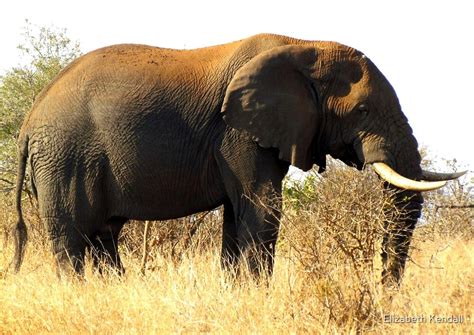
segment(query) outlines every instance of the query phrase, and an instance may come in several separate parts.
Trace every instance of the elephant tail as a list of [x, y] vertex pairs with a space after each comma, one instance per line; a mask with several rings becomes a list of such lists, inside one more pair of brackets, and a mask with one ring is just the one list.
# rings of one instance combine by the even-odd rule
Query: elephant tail
[[25, 251], [25, 247], [27, 240], [27, 228], [23, 218], [21, 203], [23, 184], [25, 178], [28, 153], [28, 140], [24, 137], [22, 141], [21, 135], [18, 146], [18, 162], [16, 188], [16, 208], [18, 219], [13, 231], [15, 247], [15, 252], [13, 261], [15, 274], [19, 271], [22, 263]]

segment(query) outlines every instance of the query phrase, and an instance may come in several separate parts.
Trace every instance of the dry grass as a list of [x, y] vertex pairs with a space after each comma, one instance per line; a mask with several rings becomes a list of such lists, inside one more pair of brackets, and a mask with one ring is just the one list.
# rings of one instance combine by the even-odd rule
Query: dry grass
[[[5, 237], [0, 245], [0, 334], [47, 333], [166, 333], [174, 332], [256, 333], [356, 333], [360, 331], [378, 333], [468, 333], [472, 330], [473, 288], [473, 241], [472, 212], [437, 211], [424, 214], [430, 224], [416, 229], [411, 257], [401, 290], [384, 290], [379, 283], [381, 222], [386, 218], [382, 208], [390, 205], [389, 199], [382, 195], [379, 185], [368, 173], [360, 173], [345, 169], [333, 169], [326, 178], [313, 178], [318, 187], [292, 188], [293, 196], [298, 202], [287, 202], [274, 275], [267, 284], [256, 284], [245, 275], [235, 283], [219, 267], [220, 212], [208, 214], [194, 234], [192, 224], [196, 218], [188, 218], [166, 223], [153, 223], [151, 235], [151, 247], [146, 276], [140, 275], [142, 229], [138, 223], [129, 227], [122, 239], [121, 249], [127, 272], [122, 279], [111, 274], [104, 279], [93, 273], [88, 262], [85, 281], [60, 281], [56, 279], [53, 260], [38, 221], [34, 218], [33, 211], [27, 209], [30, 239], [24, 264], [19, 275], [5, 272], [13, 252], [7, 228], [16, 221], [9, 198], [1, 199], [0, 220]], [[423, 323], [393, 323], [383, 322], [387, 315], [402, 317], [425, 317]], [[436, 323], [431, 317], [464, 316], [463, 323]]]

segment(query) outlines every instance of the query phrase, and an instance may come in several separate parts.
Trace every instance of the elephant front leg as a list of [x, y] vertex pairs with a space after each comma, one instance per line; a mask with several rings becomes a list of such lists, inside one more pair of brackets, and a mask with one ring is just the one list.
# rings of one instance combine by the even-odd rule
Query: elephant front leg
[[246, 259], [250, 270], [257, 278], [265, 273], [271, 275], [273, 271], [275, 248], [280, 222], [282, 181], [288, 170], [289, 164], [279, 159], [277, 150], [262, 148], [243, 134], [231, 130], [225, 134], [216, 156], [225, 190], [232, 206], [234, 222], [232, 222], [232, 212], [225, 207], [225, 211], [223, 245], [223, 259], [228, 260], [230, 264], [235, 264], [243, 255]]
[[224, 268], [229, 268], [235, 272], [236, 266], [239, 259], [245, 258], [250, 271], [255, 278], [259, 278], [264, 274], [271, 276], [273, 271], [275, 249], [280, 223], [281, 201], [281, 194], [279, 186], [279, 180], [275, 183], [269, 182], [258, 184], [252, 193], [248, 192], [237, 195], [231, 200], [232, 206], [228, 203], [224, 208], [224, 221], [222, 253], [222, 260]]
[[260, 278], [264, 274], [271, 276], [273, 272], [276, 243], [278, 236], [280, 222], [281, 200], [279, 197], [268, 201], [262, 201], [262, 199], [257, 198], [253, 200], [249, 199], [243, 201], [246, 209], [242, 211], [239, 219], [238, 227], [237, 238], [241, 252], [246, 258], [250, 271], [256, 278]]
[[224, 218], [222, 248], [222, 267], [238, 275], [237, 265], [240, 259], [245, 258], [250, 271], [257, 279], [264, 274], [272, 276], [276, 243], [279, 230], [282, 204], [280, 182], [278, 178], [275, 182], [256, 183], [252, 192], [234, 192], [232, 197], [224, 205]]
[[240, 256], [240, 251], [237, 238], [238, 238], [237, 231], [237, 225], [232, 203], [228, 199], [224, 204], [224, 215], [222, 237], [221, 267], [226, 270], [233, 274], [237, 274], [237, 266]]

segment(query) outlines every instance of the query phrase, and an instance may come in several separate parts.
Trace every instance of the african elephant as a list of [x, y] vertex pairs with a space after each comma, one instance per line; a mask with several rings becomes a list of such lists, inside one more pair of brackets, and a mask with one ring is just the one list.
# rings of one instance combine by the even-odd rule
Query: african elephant
[[[416, 141], [394, 91], [385, 77], [362, 52], [334, 42], [305, 41], [277, 35], [262, 34], [228, 44], [193, 50], [173, 50], [141, 45], [119, 45], [103, 48], [84, 55], [68, 65], [37, 98], [21, 129], [19, 140], [19, 168], [17, 186], [17, 208], [19, 219], [15, 229], [16, 249], [14, 263], [16, 271], [20, 268], [27, 234], [21, 210], [21, 191], [27, 162], [30, 166], [33, 192], [38, 201], [39, 213], [49, 233], [60, 272], [82, 273], [85, 253], [89, 247], [95, 250], [94, 262], [98, 267], [105, 260], [118, 270], [123, 271], [117, 248], [118, 235], [127, 220], [165, 220], [224, 206], [221, 261], [224, 268], [233, 268], [244, 253], [248, 259], [250, 267], [257, 276], [262, 271], [258, 261], [271, 273], [280, 219], [282, 180], [291, 165], [306, 171], [316, 164], [323, 170], [327, 154], [360, 169], [367, 164], [373, 164], [377, 172], [394, 187], [405, 188], [398, 196], [398, 206], [411, 209], [393, 231], [388, 233], [384, 242], [384, 278], [399, 281], [405, 262], [412, 232], [420, 213], [423, 200], [420, 192], [442, 186], [445, 182], [421, 182], [423, 175]], [[447, 179], [457, 176], [432, 173], [430, 179]]]

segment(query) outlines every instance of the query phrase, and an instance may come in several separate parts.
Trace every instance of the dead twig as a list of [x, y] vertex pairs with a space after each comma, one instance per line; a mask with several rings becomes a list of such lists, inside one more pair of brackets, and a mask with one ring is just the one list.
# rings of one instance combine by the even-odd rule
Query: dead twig
[[140, 271], [142, 275], [145, 275], [147, 258], [148, 258], [148, 238], [150, 222], [151, 221], [147, 220], [145, 221], [145, 225], [143, 237], [143, 253], [141, 265], [141, 269]]
[[436, 211], [441, 208], [455, 209], [466, 208], [474, 208], [474, 204], [470, 204], [466, 205], [436, 205]]

